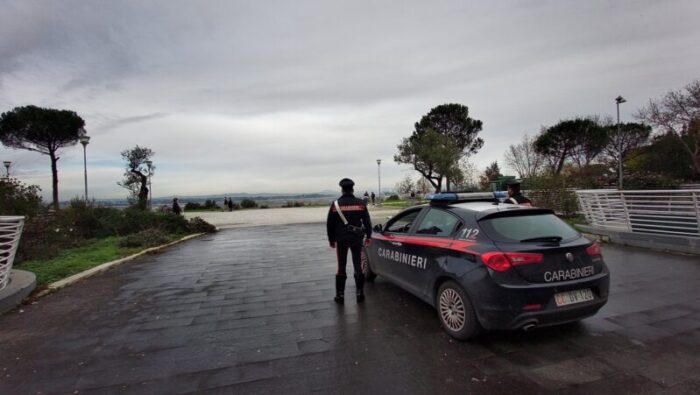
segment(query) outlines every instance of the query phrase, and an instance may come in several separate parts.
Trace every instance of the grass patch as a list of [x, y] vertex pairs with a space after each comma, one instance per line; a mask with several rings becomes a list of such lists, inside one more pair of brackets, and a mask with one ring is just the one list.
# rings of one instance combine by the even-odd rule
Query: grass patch
[[[26, 261], [16, 265], [17, 269], [29, 271], [35, 274], [37, 278], [37, 290], [41, 290], [51, 283], [107, 262], [128, 256], [143, 250], [149, 247], [119, 247], [119, 237], [109, 237], [103, 239], [91, 240], [82, 246], [63, 250], [55, 257], [51, 259], [39, 259]], [[170, 235], [169, 239], [174, 240], [179, 238], [183, 235]]]
[[415, 200], [407, 200], [389, 201], [385, 201], [381, 203], [382, 208], [383, 207], [394, 208], [406, 208], [411, 207], [425, 203], [427, 202], [417, 199]]

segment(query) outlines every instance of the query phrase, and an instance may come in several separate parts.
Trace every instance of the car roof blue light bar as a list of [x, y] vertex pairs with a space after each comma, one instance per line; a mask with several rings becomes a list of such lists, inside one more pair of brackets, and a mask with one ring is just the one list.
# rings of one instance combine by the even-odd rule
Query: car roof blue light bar
[[499, 191], [495, 192], [476, 192], [470, 193], [448, 192], [435, 193], [426, 195], [424, 199], [434, 202], [458, 202], [481, 201], [494, 201], [507, 198], [507, 192], [503, 191]]

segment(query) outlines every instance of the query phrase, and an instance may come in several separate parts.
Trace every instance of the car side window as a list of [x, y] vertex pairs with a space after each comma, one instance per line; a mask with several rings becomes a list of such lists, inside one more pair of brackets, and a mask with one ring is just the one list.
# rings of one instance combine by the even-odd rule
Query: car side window
[[450, 236], [460, 222], [459, 218], [445, 211], [437, 209], [431, 209], [423, 218], [418, 227], [417, 234], [437, 236], [441, 236], [443, 237]]
[[394, 219], [387, 224], [386, 229], [387, 232], [396, 233], [408, 233], [413, 223], [421, 212], [420, 210], [416, 210], [404, 214]]

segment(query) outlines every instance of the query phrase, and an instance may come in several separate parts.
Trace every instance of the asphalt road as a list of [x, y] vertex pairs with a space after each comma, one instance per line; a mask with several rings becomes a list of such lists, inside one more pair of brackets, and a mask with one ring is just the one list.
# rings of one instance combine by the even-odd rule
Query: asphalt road
[[492, 332], [468, 343], [455, 342], [442, 332], [433, 309], [380, 278], [367, 286], [365, 305], [357, 306], [351, 298], [343, 307], [333, 304], [334, 253], [326, 244], [323, 224], [228, 229], [178, 245], [156, 255], [146, 256], [41, 299], [36, 303], [0, 317], [0, 394], [65, 393], [109, 394], [114, 393], [164, 394], [185, 393], [243, 394], [248, 393], [471, 393], [480, 394], [515, 393], [655, 393], [672, 394], [700, 393], [700, 260], [696, 257], [673, 255], [605, 244], [604, 253], [612, 274], [610, 302], [598, 315], [577, 324], [525, 332]]

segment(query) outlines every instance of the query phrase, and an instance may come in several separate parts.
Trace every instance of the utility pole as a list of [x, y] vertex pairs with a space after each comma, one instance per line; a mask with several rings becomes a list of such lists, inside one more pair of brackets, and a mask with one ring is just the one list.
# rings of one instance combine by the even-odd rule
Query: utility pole
[[381, 159], [377, 159], [376, 161], [378, 166], [378, 193], [377, 195], [380, 202], [381, 202], [381, 173], [380, 171]]
[[82, 133], [82, 134], [79, 138], [79, 140], [82, 145], [84, 149], [84, 185], [85, 191], [84, 198], [87, 205], [88, 197], [88, 182], [87, 178], [86, 159], [86, 146], [89, 144], [90, 138], [85, 132], [83, 128]]
[[619, 161], [618, 168], [619, 173], [618, 182], [618, 190], [622, 190], [623, 186], [623, 140], [620, 131], [620, 104], [627, 101], [620, 95], [615, 99], [616, 103], [617, 111], [617, 127], [618, 149], [618, 156], [619, 154], [618, 163]]

